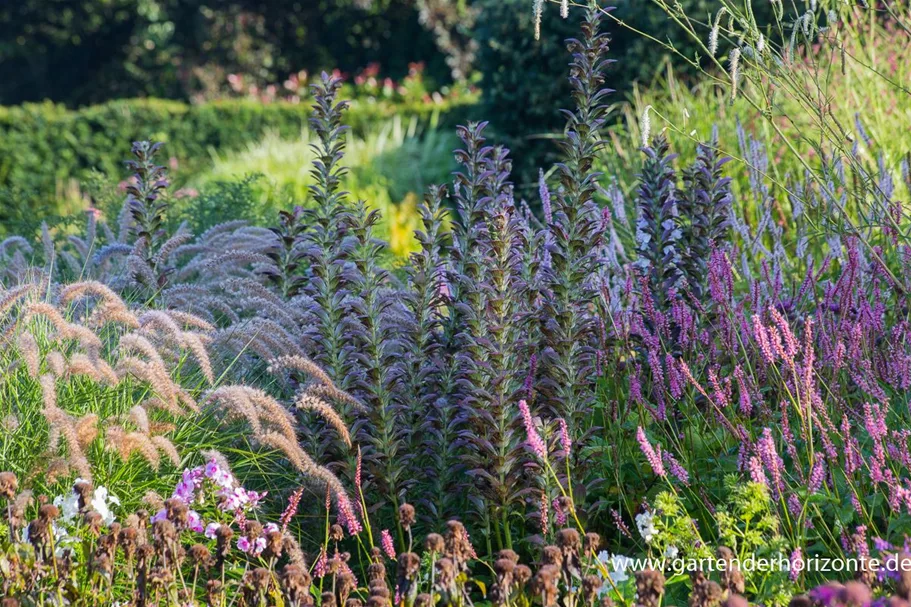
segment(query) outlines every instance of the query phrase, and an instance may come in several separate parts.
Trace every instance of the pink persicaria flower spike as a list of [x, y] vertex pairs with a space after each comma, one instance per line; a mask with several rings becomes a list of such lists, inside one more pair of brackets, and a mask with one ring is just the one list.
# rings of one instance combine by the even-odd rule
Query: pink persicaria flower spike
[[790, 556], [790, 568], [789, 577], [792, 582], [797, 580], [804, 567], [802, 552], [800, 547], [796, 547]]
[[393, 540], [390, 533], [388, 529], [383, 529], [381, 535], [381, 540], [382, 548], [389, 559], [396, 560], [396, 555]]
[[664, 462], [672, 475], [685, 486], [689, 486], [689, 475], [687, 471], [674, 457], [671, 453], [666, 451], [662, 453]]
[[567, 519], [566, 513], [563, 509], [560, 504], [559, 498], [554, 499], [552, 505], [554, 510], [555, 516], [555, 522], [557, 526], [562, 528], [566, 525]]
[[302, 486], [292, 494], [285, 509], [280, 518], [281, 527], [282, 531], [286, 531], [291, 520], [297, 512], [304, 488]]
[[322, 549], [319, 556], [317, 561], [314, 565], [313, 576], [317, 578], [323, 578], [328, 571], [328, 556], [326, 550]]
[[547, 450], [544, 442], [534, 425], [530, 410], [525, 400], [520, 400], [519, 407], [521, 413], [528, 438], [527, 443], [536, 456], [543, 460], [547, 460]]
[[541, 494], [540, 517], [540, 521], [542, 533], [545, 537], [548, 533], [549, 523], [549, 504], [547, 494], [543, 491]]
[[666, 477], [666, 471], [660, 455], [660, 447], [658, 452], [652, 447], [648, 440], [641, 425], [637, 430], [637, 440], [643, 453], [656, 475], [662, 477]]
[[349, 534], [353, 536], [358, 535], [363, 529], [354, 511], [354, 509], [347, 496], [341, 493], [337, 496], [338, 506], [338, 514], [340, 523], [347, 528]]
[[559, 422], [560, 434], [561, 447], [566, 457], [568, 457], [571, 450], [572, 444], [567, 425], [565, 419], [561, 418], [557, 421]]

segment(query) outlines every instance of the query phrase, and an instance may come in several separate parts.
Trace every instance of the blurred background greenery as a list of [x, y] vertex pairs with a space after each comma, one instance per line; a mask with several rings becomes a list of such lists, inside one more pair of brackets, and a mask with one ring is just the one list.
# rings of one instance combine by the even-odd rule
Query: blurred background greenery
[[[578, 9], [562, 20], [556, 3], [547, 3], [540, 40], [535, 40], [531, 0], [23, 0], [0, 7], [0, 231], [34, 234], [42, 220], [63, 221], [89, 206], [112, 213], [122, 197], [123, 162], [134, 139], [164, 140], [173, 185], [171, 192], [198, 228], [242, 216], [254, 221], [271, 222], [275, 209], [307, 203], [308, 84], [319, 70], [336, 71], [345, 76], [353, 152], [348, 190], [384, 211], [384, 233], [399, 254], [409, 251], [414, 205], [430, 182], [449, 181], [453, 126], [469, 119], [490, 120], [492, 138], [511, 147], [518, 193], [531, 201], [538, 168], [553, 162], [564, 119], [555, 108], [569, 106], [564, 40], [578, 33]], [[660, 98], [687, 93], [694, 66], [685, 57], [698, 63], [695, 45], [655, 2], [618, 0], [609, 25], [613, 59], [610, 86], [617, 90], [611, 131], [629, 153], [635, 129], [626, 127], [638, 99], [660, 107]], [[708, 18], [717, 8], [716, 0], [680, 0], [686, 14]], [[613, 162], [621, 182], [632, 176], [636, 161]], [[659, 41], [679, 52], [664, 54]], [[250, 199], [238, 203], [240, 190]]]

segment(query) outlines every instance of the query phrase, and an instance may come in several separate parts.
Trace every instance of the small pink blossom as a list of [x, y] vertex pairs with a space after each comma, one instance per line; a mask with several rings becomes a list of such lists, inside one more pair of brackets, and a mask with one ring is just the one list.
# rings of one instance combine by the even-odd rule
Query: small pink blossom
[[383, 529], [381, 535], [381, 542], [383, 550], [389, 559], [396, 560], [396, 555], [393, 540], [390, 533], [388, 529]]
[[188, 513], [188, 520], [187, 527], [193, 531], [201, 534], [204, 530], [203, 522], [199, 513], [191, 509]]

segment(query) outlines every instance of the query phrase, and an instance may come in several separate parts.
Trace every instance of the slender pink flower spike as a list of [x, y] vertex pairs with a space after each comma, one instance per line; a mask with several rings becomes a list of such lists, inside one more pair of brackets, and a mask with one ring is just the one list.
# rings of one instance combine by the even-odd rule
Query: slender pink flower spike
[[392, 560], [396, 560], [396, 555], [393, 540], [390, 533], [388, 529], [383, 529], [381, 535], [381, 542], [382, 548], [388, 558]]
[[666, 477], [666, 471], [660, 453], [660, 449], [656, 452], [649, 442], [641, 425], [637, 430], [637, 440], [643, 453], [656, 475], [662, 477]]
[[527, 443], [534, 453], [542, 460], [547, 460], [547, 452], [546, 445], [535, 427], [527, 402], [524, 399], [519, 401], [519, 407], [523, 420], [528, 438]]
[[568, 457], [571, 450], [572, 444], [567, 425], [565, 419], [561, 418], [559, 420], [561, 447], [566, 457]]

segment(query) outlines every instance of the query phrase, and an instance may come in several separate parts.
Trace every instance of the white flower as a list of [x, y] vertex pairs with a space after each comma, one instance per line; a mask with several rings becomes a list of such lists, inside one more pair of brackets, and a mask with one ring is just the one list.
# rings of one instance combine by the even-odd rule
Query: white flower
[[[89, 506], [101, 515], [105, 525], [109, 525], [116, 519], [110, 509], [110, 504], [120, 505], [120, 501], [116, 496], [110, 495], [106, 487], [100, 486], [95, 488]], [[61, 520], [65, 523], [71, 523], [80, 514], [79, 501], [79, 494], [74, 490], [68, 494], [56, 496], [53, 502], [61, 511]], [[89, 482], [79, 478], [74, 482], [74, 486]]]
[[91, 507], [102, 516], [103, 523], [109, 526], [116, 518], [110, 508], [109, 504], [113, 504], [120, 505], [120, 501], [116, 496], [110, 495], [106, 487], [100, 486], [94, 490]]
[[676, 546], [668, 545], [664, 552], [664, 557], [670, 559], [675, 559], [678, 555], [679, 551]]
[[634, 518], [639, 531], [646, 543], [650, 543], [657, 534], [657, 530], [654, 525], [654, 518], [651, 512], [646, 511], [639, 514]]
[[[629, 579], [627, 572], [633, 562], [632, 558], [621, 555], [612, 555], [605, 551], [600, 551], [597, 556], [598, 560], [608, 569], [610, 577], [614, 584], [623, 582]], [[606, 591], [606, 587], [602, 587], [599, 593]]]
[[626, 572], [634, 561], [629, 557], [621, 555], [612, 555], [610, 560], [613, 571], [609, 574], [614, 583], [620, 583], [630, 579]]
[[69, 523], [79, 514], [79, 506], [78, 495], [73, 491], [66, 496], [58, 495], [53, 502], [61, 512], [61, 517], [64, 522]]

